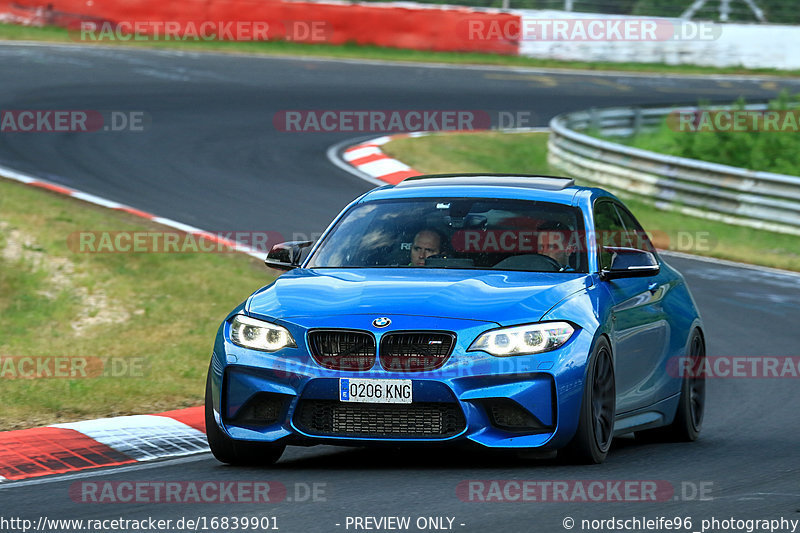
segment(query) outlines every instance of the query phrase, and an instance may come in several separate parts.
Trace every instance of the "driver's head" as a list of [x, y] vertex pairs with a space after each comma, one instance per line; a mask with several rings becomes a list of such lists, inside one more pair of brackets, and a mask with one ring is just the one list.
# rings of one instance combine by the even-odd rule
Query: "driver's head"
[[570, 242], [570, 231], [564, 224], [557, 222], [546, 222], [538, 227], [537, 250], [540, 254], [548, 256], [557, 261], [562, 265], [568, 265], [570, 256], [574, 251], [574, 247]]
[[426, 258], [441, 253], [441, 237], [437, 232], [429, 229], [425, 229], [418, 232], [414, 238], [411, 249], [411, 263], [415, 266], [424, 266]]

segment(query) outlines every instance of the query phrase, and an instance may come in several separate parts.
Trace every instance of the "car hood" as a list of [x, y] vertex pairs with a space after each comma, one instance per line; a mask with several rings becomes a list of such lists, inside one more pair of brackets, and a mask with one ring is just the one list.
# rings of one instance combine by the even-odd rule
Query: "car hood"
[[297, 269], [280, 276], [276, 281], [253, 294], [246, 304], [247, 312], [267, 318], [284, 319], [313, 316], [336, 316], [360, 314], [382, 315], [408, 315], [490, 321], [505, 325], [536, 321], [549, 309], [569, 295], [592, 286], [591, 276], [585, 274], [565, 273], [502, 272], [459, 270], [402, 268], [398, 269]]

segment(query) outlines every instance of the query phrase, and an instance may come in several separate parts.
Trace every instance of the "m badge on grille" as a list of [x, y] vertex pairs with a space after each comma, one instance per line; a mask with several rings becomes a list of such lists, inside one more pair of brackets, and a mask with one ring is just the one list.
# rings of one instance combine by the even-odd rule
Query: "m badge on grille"
[[391, 320], [387, 317], [381, 317], [374, 319], [372, 323], [376, 328], [384, 328], [391, 324]]

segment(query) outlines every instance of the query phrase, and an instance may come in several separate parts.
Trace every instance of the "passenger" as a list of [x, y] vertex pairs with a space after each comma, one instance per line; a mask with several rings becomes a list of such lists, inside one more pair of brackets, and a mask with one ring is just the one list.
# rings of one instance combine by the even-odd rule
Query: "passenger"
[[538, 253], [550, 257], [562, 265], [562, 270], [571, 270], [574, 268], [570, 264], [570, 258], [576, 250], [575, 243], [571, 242], [572, 231], [563, 223], [552, 221], [542, 223], [538, 228], [538, 237], [537, 241]]

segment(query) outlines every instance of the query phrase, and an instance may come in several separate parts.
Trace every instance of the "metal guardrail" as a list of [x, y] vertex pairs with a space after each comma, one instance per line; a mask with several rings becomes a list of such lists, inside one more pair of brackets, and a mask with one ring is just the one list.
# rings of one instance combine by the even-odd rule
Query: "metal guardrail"
[[[603, 140], [580, 132], [591, 130], [606, 136], [626, 136], [641, 131], [658, 127], [669, 113], [677, 108], [607, 108], [561, 114], [550, 121], [551, 132], [548, 143], [548, 162], [572, 177], [585, 180], [607, 188], [640, 196], [653, 202], [659, 208], [672, 210], [695, 216], [784, 233], [800, 235], [800, 177], [751, 170], [651, 152]], [[766, 103], [745, 106], [752, 110], [765, 110]], [[696, 109], [684, 107], [679, 110]]]

